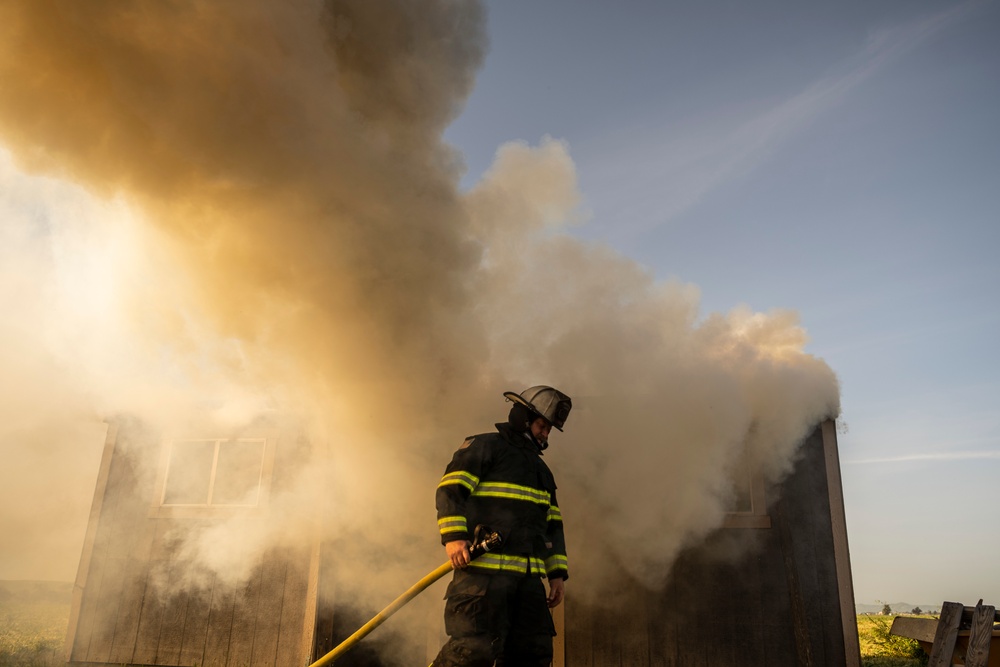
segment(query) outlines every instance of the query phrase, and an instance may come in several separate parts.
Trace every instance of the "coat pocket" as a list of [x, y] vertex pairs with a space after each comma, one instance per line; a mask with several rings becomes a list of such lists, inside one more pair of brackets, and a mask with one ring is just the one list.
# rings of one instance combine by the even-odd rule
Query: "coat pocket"
[[490, 627], [490, 607], [487, 596], [487, 592], [491, 577], [487, 575], [461, 572], [449, 585], [445, 597], [445, 630], [450, 637], [465, 637], [489, 633]]

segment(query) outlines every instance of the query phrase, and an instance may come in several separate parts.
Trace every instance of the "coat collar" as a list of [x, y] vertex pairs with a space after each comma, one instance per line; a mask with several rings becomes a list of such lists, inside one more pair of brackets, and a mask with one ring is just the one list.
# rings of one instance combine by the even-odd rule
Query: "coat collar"
[[509, 443], [516, 447], [524, 449], [540, 456], [544, 455], [542, 450], [530, 436], [524, 433], [514, 431], [509, 423], [503, 422], [495, 424], [498, 431], [504, 438]]

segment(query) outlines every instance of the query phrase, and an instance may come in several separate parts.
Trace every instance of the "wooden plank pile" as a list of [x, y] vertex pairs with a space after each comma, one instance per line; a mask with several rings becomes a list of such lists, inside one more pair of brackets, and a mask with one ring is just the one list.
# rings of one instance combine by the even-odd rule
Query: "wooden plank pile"
[[1000, 667], [1000, 630], [994, 629], [994, 624], [1000, 623], [1000, 615], [992, 605], [983, 605], [981, 599], [975, 607], [964, 606], [960, 603], [944, 602], [939, 619], [931, 619], [901, 616], [895, 618], [890, 633], [917, 640], [930, 655], [928, 667], [951, 667], [958, 664], [967, 667]]

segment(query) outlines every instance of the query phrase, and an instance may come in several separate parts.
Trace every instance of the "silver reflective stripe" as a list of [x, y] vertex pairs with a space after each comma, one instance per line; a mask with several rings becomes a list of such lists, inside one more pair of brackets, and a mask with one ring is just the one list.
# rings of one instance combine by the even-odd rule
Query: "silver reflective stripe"
[[465, 486], [470, 492], [474, 491], [479, 482], [479, 478], [466, 471], [456, 471], [443, 476], [438, 486], [439, 488], [444, 486], [453, 484]]
[[441, 534], [445, 534], [455, 532], [467, 532], [467, 519], [463, 516], [447, 516], [438, 520], [439, 530]]
[[530, 487], [507, 483], [497, 482], [483, 482], [473, 491], [473, 495], [478, 496], [495, 497], [525, 501], [548, 506], [551, 501], [551, 495], [546, 491]]
[[548, 557], [545, 560], [545, 567], [547, 574], [557, 570], [568, 570], [568, 561], [565, 555], [556, 554]]
[[545, 564], [540, 558], [502, 554], [486, 553], [471, 562], [469, 566], [485, 570], [518, 573], [529, 573], [533, 575], [541, 575], [546, 573]]

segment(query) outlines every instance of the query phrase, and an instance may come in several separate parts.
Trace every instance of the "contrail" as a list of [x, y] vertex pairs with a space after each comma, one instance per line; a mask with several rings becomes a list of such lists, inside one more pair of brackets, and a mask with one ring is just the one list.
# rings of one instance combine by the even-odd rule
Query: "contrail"
[[985, 460], [1000, 460], [1000, 451], [965, 451], [963, 452], [942, 452], [904, 455], [848, 460], [844, 462], [853, 465], [914, 462], [937, 461], [947, 462], [952, 461]]

